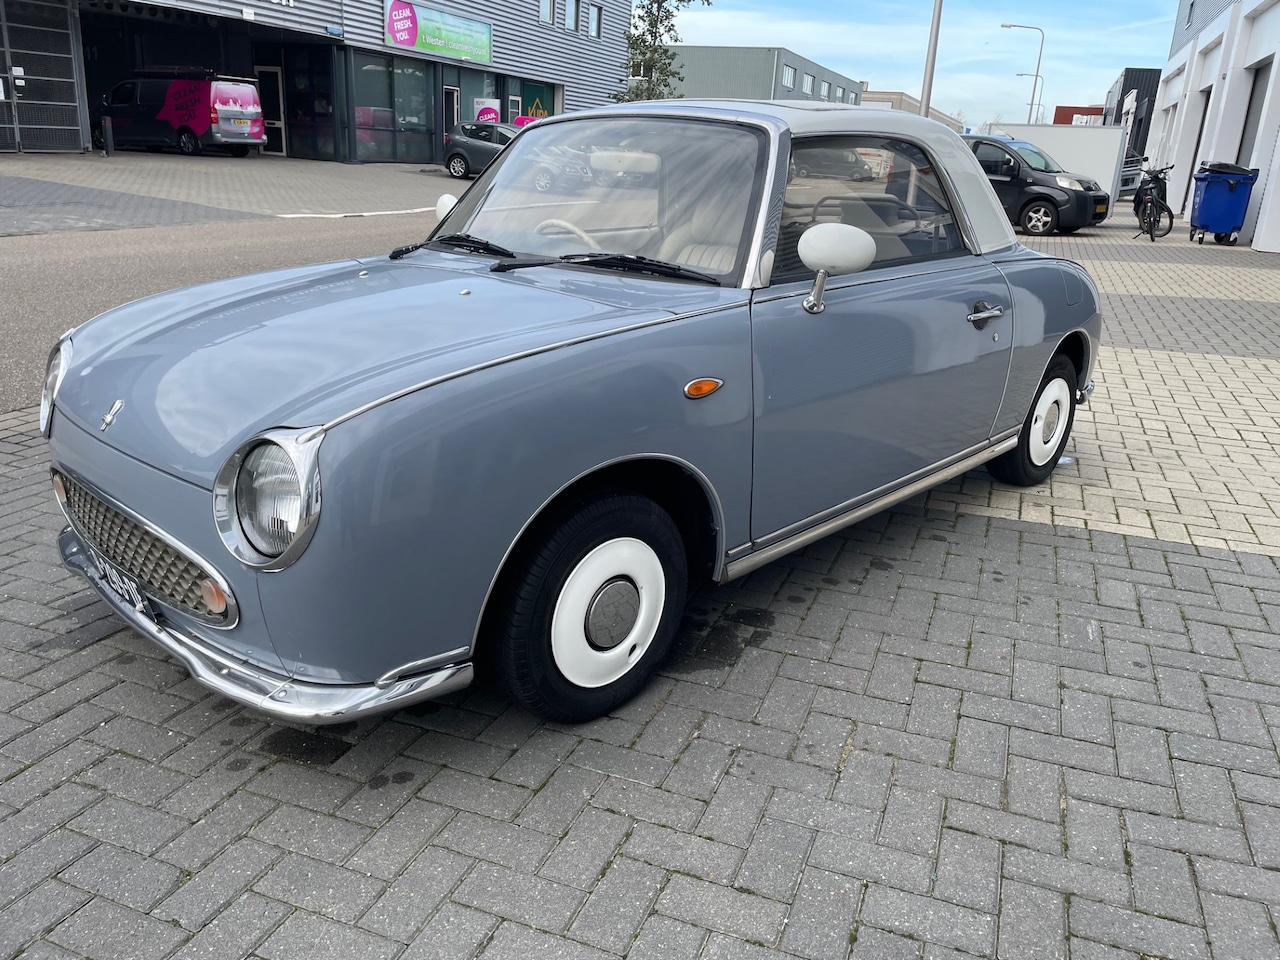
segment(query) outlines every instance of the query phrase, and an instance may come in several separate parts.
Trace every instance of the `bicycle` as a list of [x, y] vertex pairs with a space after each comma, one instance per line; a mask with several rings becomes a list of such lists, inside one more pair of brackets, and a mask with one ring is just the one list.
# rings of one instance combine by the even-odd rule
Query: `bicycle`
[[1147, 233], [1153, 242], [1158, 237], [1162, 237], [1171, 232], [1173, 224], [1173, 212], [1166, 202], [1168, 172], [1175, 166], [1171, 164], [1165, 167], [1156, 169], [1149, 168], [1143, 171], [1142, 179], [1134, 198], [1134, 211], [1139, 223], [1140, 232], [1134, 238]]

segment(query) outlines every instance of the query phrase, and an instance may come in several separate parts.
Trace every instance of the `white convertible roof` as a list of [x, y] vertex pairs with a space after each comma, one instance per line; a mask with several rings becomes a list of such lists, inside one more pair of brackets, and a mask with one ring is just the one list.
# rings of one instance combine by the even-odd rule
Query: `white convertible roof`
[[971, 150], [954, 131], [940, 123], [905, 111], [816, 101], [787, 100], [677, 99], [621, 104], [615, 107], [598, 108], [590, 112], [649, 112], [688, 116], [710, 115], [720, 119], [767, 119], [786, 126], [794, 137], [867, 134], [900, 137], [918, 142], [945, 168], [959, 194], [980, 254], [1007, 248], [1016, 242], [1014, 231], [988, 179]]

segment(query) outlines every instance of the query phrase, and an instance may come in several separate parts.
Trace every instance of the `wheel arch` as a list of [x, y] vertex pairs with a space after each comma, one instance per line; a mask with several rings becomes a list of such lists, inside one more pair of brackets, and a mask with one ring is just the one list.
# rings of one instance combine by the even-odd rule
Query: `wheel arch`
[[[1064, 355], [1073, 363], [1077, 373], [1077, 387], [1082, 389], [1085, 385], [1084, 380], [1090, 368], [1090, 347], [1087, 336], [1080, 330], [1076, 330], [1069, 333], [1059, 342], [1053, 356]], [[1050, 364], [1053, 358], [1049, 360]]]
[[502, 597], [521, 557], [530, 543], [561, 510], [606, 490], [631, 492], [650, 498], [670, 514], [683, 538], [690, 579], [719, 577], [725, 554], [723, 507], [713, 485], [701, 470], [681, 458], [663, 454], [639, 454], [602, 463], [575, 477], [551, 495], [525, 523], [507, 549], [486, 591], [472, 640], [471, 653], [474, 658], [499, 606], [495, 601]]

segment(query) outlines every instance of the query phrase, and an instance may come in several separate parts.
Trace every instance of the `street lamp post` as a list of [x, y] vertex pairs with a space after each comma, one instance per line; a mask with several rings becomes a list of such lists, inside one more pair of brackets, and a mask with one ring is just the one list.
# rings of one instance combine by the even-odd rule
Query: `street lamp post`
[[1007, 23], [1003, 23], [1000, 27], [1008, 29], [1022, 29], [1035, 30], [1040, 33], [1040, 44], [1035, 73], [1034, 75], [1037, 79], [1033, 84], [1033, 92], [1032, 101], [1029, 107], [1027, 122], [1029, 125], [1032, 121], [1032, 114], [1035, 102], [1035, 87], [1040, 78], [1040, 69], [1042, 58], [1045, 35], [1043, 29], [1035, 26]]
[[[1036, 122], [1040, 122], [1040, 116], [1043, 110], [1042, 94], [1043, 82], [1043, 77], [1030, 73], [1017, 73], [1016, 76], [1021, 77], [1031, 76], [1035, 78], [1033, 85], [1032, 105], [1036, 112]], [[1041, 90], [1040, 96], [1036, 94], [1037, 84]]]
[[922, 93], [920, 104], [920, 114], [928, 119], [930, 112], [931, 97], [942, 10], [943, 0], [935, 0], [927, 52]]

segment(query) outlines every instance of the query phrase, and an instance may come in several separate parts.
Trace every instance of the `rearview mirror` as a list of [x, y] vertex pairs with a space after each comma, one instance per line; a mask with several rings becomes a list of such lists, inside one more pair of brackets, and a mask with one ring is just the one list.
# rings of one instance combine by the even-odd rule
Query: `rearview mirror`
[[435, 209], [436, 216], [440, 222], [449, 214], [456, 205], [458, 201], [456, 197], [450, 194], [443, 194], [438, 200]]
[[820, 313], [824, 309], [823, 295], [827, 278], [860, 272], [868, 267], [875, 259], [877, 252], [875, 240], [867, 231], [853, 225], [841, 223], [821, 223], [810, 227], [799, 239], [797, 252], [805, 266], [816, 273], [813, 290], [803, 303], [804, 309], [811, 313]]

